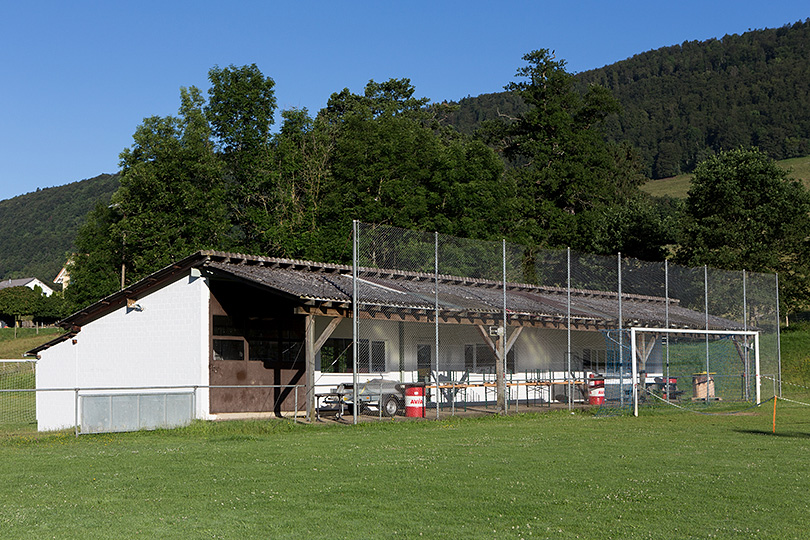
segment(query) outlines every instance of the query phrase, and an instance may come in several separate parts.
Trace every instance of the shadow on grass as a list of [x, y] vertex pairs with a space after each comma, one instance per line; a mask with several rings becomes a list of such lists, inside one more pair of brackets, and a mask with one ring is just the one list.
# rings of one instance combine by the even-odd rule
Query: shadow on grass
[[782, 432], [778, 431], [775, 433], [765, 430], [739, 430], [740, 429], [733, 431], [744, 434], [763, 435], [775, 437], [792, 438], [806, 439], [810, 439], [810, 433], [798, 432], [792, 431]]

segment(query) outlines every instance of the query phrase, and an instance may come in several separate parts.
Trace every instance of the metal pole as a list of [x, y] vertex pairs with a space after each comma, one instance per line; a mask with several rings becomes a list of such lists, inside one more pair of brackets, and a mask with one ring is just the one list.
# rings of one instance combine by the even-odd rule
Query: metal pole
[[352, 346], [353, 356], [352, 363], [353, 383], [352, 387], [353, 419], [353, 424], [357, 424], [357, 418], [359, 410], [358, 399], [358, 343], [359, 335], [358, 317], [359, 313], [358, 298], [358, 254], [359, 248], [358, 244], [359, 224], [358, 220], [353, 220], [353, 257], [352, 280], [353, 329], [353, 342]]
[[439, 307], [438, 298], [439, 278], [438, 249], [438, 232], [434, 232], [434, 276], [435, 280], [434, 293], [434, 308], [435, 306], [434, 324], [436, 360], [436, 370], [435, 374], [436, 388], [436, 419], [439, 419], [440, 398], [439, 379]]
[[[748, 336], [745, 336], [744, 341], [744, 370], [743, 379], [744, 389], [743, 398], [748, 402], [750, 398], [750, 393], [749, 389], [750, 383], [750, 367], [749, 340]], [[748, 311], [747, 304], [747, 273], [744, 268], [742, 272], [743, 282], [743, 320], [744, 330], [748, 331], [747, 318]]]
[[780, 328], [781, 324], [780, 315], [779, 288], [779, 283], [778, 272], [775, 276], [776, 304], [776, 317], [777, 349], [777, 368], [778, 390], [779, 397], [782, 397], [781, 359], [781, 335]]
[[571, 373], [571, 265], [570, 246], [567, 249], [567, 350], [566, 354], [567, 358], [567, 369], [568, 407], [571, 411], [573, 404], [573, 389]]
[[756, 376], [757, 388], [756, 386], [757, 406], [762, 402], [762, 393], [760, 389], [760, 385], [762, 382], [762, 376], [759, 369], [759, 331], [754, 336], [754, 366], [757, 371]]
[[632, 389], [633, 411], [634, 416], [638, 418], [638, 378], [636, 362], [633, 353], [636, 351], [636, 329], [632, 327], [630, 336], [631, 340], [631, 354], [633, 354], [633, 360], [631, 363], [632, 368]]
[[[665, 318], [666, 328], [670, 329], [669, 315], [670, 317], [669, 308], [669, 288], [668, 265], [668, 261], [664, 260], [665, 282]], [[667, 335], [666, 340], [665, 352], [666, 356], [666, 383], [665, 387], [666, 391], [666, 399], [669, 400], [671, 395], [670, 388], [670, 360], [669, 339], [669, 335]]]
[[[705, 319], [705, 328], [708, 333], [709, 330], [709, 322], [708, 299], [708, 269], [707, 265], [704, 265], [704, 307], [705, 311], [704, 315]], [[705, 339], [706, 357], [706, 405], [710, 404], [709, 403], [710, 375], [709, 342], [709, 336], [707, 332]]]
[[500, 341], [500, 360], [503, 364], [502, 372], [504, 376], [504, 389], [505, 397], [504, 402], [505, 408], [505, 412], [508, 413], [508, 395], [506, 395], [506, 388], [505, 379], [507, 372], [506, 350], [505, 346], [507, 335], [507, 297], [506, 293], [507, 289], [506, 285], [507, 281], [506, 266], [506, 244], [505, 239], [502, 239], [502, 279], [503, 307], [503, 330]]
[[[620, 399], [620, 406], [624, 407], [624, 374], [625, 370], [623, 358], [623, 324], [622, 301], [622, 274], [621, 253], [617, 253], [618, 277], [618, 338], [620, 385], [619, 389]], [[631, 363], [634, 363], [634, 359], [631, 358]]]
[[75, 437], [78, 438], [79, 432], [79, 407], [78, 403], [79, 397], [79, 389], [77, 386], [74, 390], [74, 411]]

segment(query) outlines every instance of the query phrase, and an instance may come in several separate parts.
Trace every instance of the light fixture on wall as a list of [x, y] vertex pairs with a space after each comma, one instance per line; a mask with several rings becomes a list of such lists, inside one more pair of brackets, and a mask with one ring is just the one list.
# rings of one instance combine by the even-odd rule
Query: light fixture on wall
[[144, 311], [144, 308], [139, 304], [138, 304], [136, 300], [128, 297], [127, 302], [127, 311], [136, 311], [140, 312]]

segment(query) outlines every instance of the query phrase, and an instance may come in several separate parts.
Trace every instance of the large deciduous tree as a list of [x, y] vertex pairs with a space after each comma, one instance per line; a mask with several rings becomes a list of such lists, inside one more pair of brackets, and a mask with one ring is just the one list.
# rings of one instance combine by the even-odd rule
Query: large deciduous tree
[[125, 264], [122, 241], [112, 230], [113, 224], [120, 220], [120, 215], [107, 205], [99, 202], [94, 209], [90, 212], [81, 226], [74, 241], [74, 251], [67, 266], [71, 278], [69, 287], [64, 292], [66, 300], [75, 309], [111, 294], [120, 288], [122, 278], [121, 269]]
[[229, 245], [230, 224], [227, 219], [227, 205], [222, 163], [215, 153], [211, 140], [211, 132], [202, 110], [203, 100], [199, 89], [181, 89], [181, 105], [178, 117], [149, 117], [135, 130], [133, 146], [121, 153], [122, 174], [120, 190], [114, 195], [112, 206], [121, 216], [112, 226], [112, 231], [120, 239], [123, 258], [133, 281], [198, 249], [220, 248]]
[[334, 145], [329, 162], [330, 174], [328, 189], [324, 189], [320, 215], [323, 251], [320, 256], [336, 260], [347, 258], [349, 245], [345, 240], [352, 220], [448, 233], [494, 236], [502, 233], [504, 223], [493, 216], [503, 217], [509, 191], [504, 189], [501, 176], [502, 166], [494, 152], [481, 143], [465, 140], [440, 128], [425, 98], [415, 98], [415, 90], [408, 79], [395, 79], [380, 83], [370, 81], [361, 96], [346, 90], [333, 94], [318, 119], [333, 129]]
[[226, 162], [227, 170], [229, 210], [236, 229], [240, 234], [239, 242], [248, 250], [254, 252], [261, 250], [263, 242], [271, 232], [273, 225], [274, 196], [278, 179], [270, 169], [271, 133], [276, 107], [273, 78], [264, 76], [255, 64], [243, 66], [215, 67], [209, 71], [210, 87], [208, 91], [209, 98], [204, 110], [214, 137], [218, 143]]
[[683, 242], [677, 254], [678, 260], [688, 265], [706, 265], [729, 270], [747, 270], [759, 272], [779, 272], [785, 302], [789, 310], [806, 306], [810, 298], [810, 249], [810, 195], [800, 182], [790, 179], [787, 172], [759, 150], [743, 148], [720, 153], [700, 163], [695, 170], [686, 205], [687, 220]]
[[203, 110], [204, 99], [197, 87], [181, 88], [181, 103], [178, 116], [149, 117], [135, 130], [132, 146], [121, 153], [121, 185], [108, 206], [100, 205], [90, 214], [78, 233], [71, 265], [71, 285], [66, 290], [66, 297], [75, 307], [98, 299], [196, 250], [228, 248], [232, 243], [223, 163], [215, 151], [210, 127]]
[[39, 305], [39, 299], [42, 294], [41, 288], [39, 291], [33, 290], [23, 286], [9, 287], [0, 290], [0, 315], [12, 321], [16, 327], [23, 317], [36, 315], [35, 314]]

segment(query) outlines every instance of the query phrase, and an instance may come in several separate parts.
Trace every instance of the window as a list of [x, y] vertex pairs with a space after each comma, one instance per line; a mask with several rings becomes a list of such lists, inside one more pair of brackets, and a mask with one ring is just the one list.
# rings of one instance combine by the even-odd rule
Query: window
[[582, 369], [599, 373], [607, 370], [606, 365], [606, 350], [594, 349], [583, 349], [582, 356]]
[[432, 346], [427, 344], [417, 344], [417, 370], [420, 376], [421, 377], [429, 374], [432, 369]]
[[242, 336], [242, 330], [237, 326], [232, 318], [228, 316], [214, 315], [213, 318], [213, 336]]
[[370, 365], [370, 372], [386, 372], [386, 366], [385, 343], [381, 341], [370, 341], [370, 351], [369, 348], [369, 342], [365, 340], [361, 340], [359, 343], [359, 360], [360, 360]]
[[262, 362], [267, 369], [292, 369], [303, 366], [304, 359], [300, 320], [292, 317], [280, 319], [268, 318], [234, 317], [222, 315], [212, 315], [213, 348], [215, 360], [245, 360]]
[[[329, 338], [319, 351], [321, 371], [325, 373], [351, 373], [353, 365], [353, 339]], [[358, 340], [358, 372], [363, 373], [385, 372], [387, 367], [386, 356], [386, 343], [381, 341]]]
[[245, 359], [244, 345], [244, 341], [240, 339], [213, 339], [213, 346], [214, 360], [233, 360], [240, 361]]
[[249, 360], [263, 362], [267, 368], [273, 367], [292, 368], [297, 364], [302, 365], [304, 360], [303, 355], [303, 344], [300, 342], [280, 339], [278, 340], [262, 340], [248, 339], [249, 355]]
[[[465, 367], [467, 371], [479, 373], [496, 373], [496, 356], [488, 344], [478, 344], [469, 344], [465, 345]], [[513, 373], [515, 369], [515, 357], [514, 348], [507, 353], [507, 372]]]
[[351, 372], [352, 366], [352, 339], [329, 338], [322, 347], [319, 353], [320, 359], [321, 371], [327, 373], [344, 373]]

